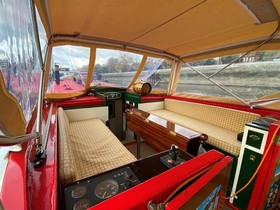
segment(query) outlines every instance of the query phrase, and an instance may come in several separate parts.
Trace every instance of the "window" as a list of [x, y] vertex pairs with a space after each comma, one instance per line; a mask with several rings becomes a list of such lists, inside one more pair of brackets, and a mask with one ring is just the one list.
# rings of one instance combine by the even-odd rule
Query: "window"
[[54, 47], [53, 51], [52, 64], [52, 69], [50, 72], [49, 84], [48, 89], [48, 93], [65, 93], [74, 92], [85, 89], [85, 87], [87, 76], [89, 60], [90, 52], [90, 48], [85, 47], [81, 47], [69, 45], [61, 46]]
[[96, 61], [93, 78], [91, 84], [92, 86], [97, 85], [107, 86], [126, 87], [130, 84], [131, 81], [139, 67], [142, 57], [142, 55], [126, 52], [116, 50], [100, 49], [96, 49]]
[[23, 113], [27, 122], [30, 120], [32, 111], [38, 99], [39, 86], [40, 80], [40, 69], [38, 55], [35, 43], [35, 36], [32, 27], [32, 21], [29, 1], [15, 0], [13, 1], [2, 1], [0, 9], [0, 19], [2, 20], [0, 26], [1, 37], [0, 42], [0, 70], [4, 78], [7, 91], [16, 97], [23, 111]]
[[167, 90], [168, 86], [169, 78], [172, 64], [168, 61], [163, 59], [150, 57], [147, 60], [143, 70], [140, 76], [139, 77], [138, 81], [148, 82], [152, 85], [152, 90]]
[[[280, 79], [279, 75], [280, 63], [280, 51], [261, 51], [257, 52], [254, 52], [239, 60], [240, 55], [235, 55], [227, 56], [190, 63], [191, 67], [197, 70], [213, 80], [239, 96], [243, 99], [255, 99], [278, 92], [280, 89]], [[190, 68], [185, 65], [181, 69], [180, 77], [176, 91], [181, 92], [223, 97], [232, 97], [232, 96]], [[234, 59], [238, 59], [232, 65], [225, 69], [219, 72], [219, 71]]]

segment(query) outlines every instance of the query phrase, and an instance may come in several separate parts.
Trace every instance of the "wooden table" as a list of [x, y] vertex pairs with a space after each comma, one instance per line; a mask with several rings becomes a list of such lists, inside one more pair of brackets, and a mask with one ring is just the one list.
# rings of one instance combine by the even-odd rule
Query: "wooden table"
[[[201, 134], [161, 118], [144, 111], [138, 109], [132, 108], [134, 109], [126, 109], [126, 121], [127, 127], [139, 137], [143, 139], [149, 145], [158, 152], [159, 152], [169, 149], [173, 143], [179, 148], [184, 151], [196, 157], [200, 143], [203, 138]], [[140, 153], [140, 141], [138, 137], [137, 144], [137, 155], [139, 159]]]

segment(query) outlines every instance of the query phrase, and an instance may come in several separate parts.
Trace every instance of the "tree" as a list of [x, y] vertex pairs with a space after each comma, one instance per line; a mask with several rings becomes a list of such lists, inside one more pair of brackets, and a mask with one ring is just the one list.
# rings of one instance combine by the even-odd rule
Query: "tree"
[[233, 55], [229, 56], [221, 57], [221, 60], [222, 64], [227, 64], [231, 62], [239, 57], [238, 55]]
[[118, 66], [118, 69], [116, 69], [120, 72], [127, 72], [131, 70], [131, 65], [133, 62], [133, 61], [132, 57], [128, 56], [130, 55], [124, 54], [120, 56], [120, 60], [117, 66]]
[[276, 58], [280, 58], [280, 52], [278, 49], [277, 51], [275, 50], [271, 51], [264, 51], [263, 54], [263, 61], [272, 61]]
[[102, 72], [103, 67], [99, 64], [96, 64], [94, 69], [95, 73], [102, 73], [103, 71]]
[[110, 57], [105, 65], [108, 70], [108, 73], [112, 73], [117, 72], [117, 65], [119, 62], [120, 61], [116, 58], [111, 57], [111, 59]]
[[159, 69], [170, 69], [172, 65], [172, 63], [170, 61], [164, 60], [162, 64], [160, 65]]

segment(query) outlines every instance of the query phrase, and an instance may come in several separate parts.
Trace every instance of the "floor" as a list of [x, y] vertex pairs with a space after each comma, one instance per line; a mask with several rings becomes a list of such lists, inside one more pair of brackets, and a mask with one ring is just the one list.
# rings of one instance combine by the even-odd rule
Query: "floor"
[[[132, 132], [128, 129], [126, 131], [126, 139], [122, 141], [122, 142], [131, 153], [136, 157], [137, 157], [137, 143], [135, 139], [134, 141], [134, 136]], [[140, 154], [140, 158], [144, 158], [154, 154], [157, 153], [155, 150], [148, 145], [142, 140], [141, 139]]]
[[[141, 142], [140, 151], [140, 158], [144, 158], [154, 154], [157, 152], [154, 150], [148, 145], [143, 142]], [[136, 142], [133, 144], [131, 144], [127, 146], [127, 149], [136, 157], [137, 150], [137, 146]]]

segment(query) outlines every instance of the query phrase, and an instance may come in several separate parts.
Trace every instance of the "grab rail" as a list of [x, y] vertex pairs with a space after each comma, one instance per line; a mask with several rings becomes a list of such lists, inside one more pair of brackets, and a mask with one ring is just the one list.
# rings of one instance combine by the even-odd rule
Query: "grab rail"
[[36, 139], [41, 135], [37, 132], [33, 132], [33, 133], [21, 135], [19, 136], [14, 136], [16, 137], [10, 136], [0, 135], [0, 146], [11, 146], [17, 144], [22, 143], [28, 140], [35, 139]]
[[266, 99], [251, 101], [250, 100], [249, 105], [253, 107], [259, 107], [270, 104], [280, 102], [280, 98], [268, 98], [270, 99]]

